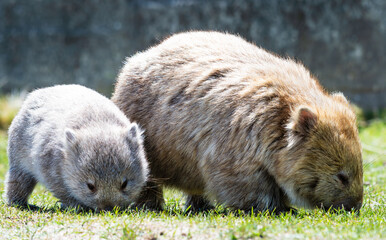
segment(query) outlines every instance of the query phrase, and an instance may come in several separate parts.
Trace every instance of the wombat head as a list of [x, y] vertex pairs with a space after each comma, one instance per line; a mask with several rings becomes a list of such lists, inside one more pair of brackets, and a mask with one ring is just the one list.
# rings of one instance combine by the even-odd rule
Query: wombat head
[[343, 208], [346, 210], [358, 210], [362, 207], [363, 193], [363, 173], [361, 149], [357, 131], [355, 114], [351, 110], [347, 103], [337, 102], [335, 104], [323, 109], [318, 107], [313, 109], [307, 106], [300, 106], [294, 111], [287, 127], [288, 133], [288, 147], [279, 164], [279, 173], [278, 182], [285, 190], [292, 204], [305, 207], [321, 207], [325, 209], [334, 208]]
[[111, 210], [116, 206], [122, 208], [126, 208], [135, 201], [139, 194], [147, 179], [148, 172], [148, 168], [143, 147], [143, 140], [141, 135], [141, 131], [135, 123], [130, 125], [128, 129], [116, 128], [115, 129], [110, 127], [105, 129], [97, 128], [78, 130], [65, 129], [66, 153], [65, 162], [63, 170], [63, 176], [65, 184], [73, 195], [74, 198], [81, 202], [86, 206], [95, 210]]

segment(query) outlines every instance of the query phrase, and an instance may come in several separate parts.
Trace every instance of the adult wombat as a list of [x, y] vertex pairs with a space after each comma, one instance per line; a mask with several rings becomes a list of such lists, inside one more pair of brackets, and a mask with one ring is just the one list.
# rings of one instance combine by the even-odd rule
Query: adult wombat
[[[172, 36], [159, 45], [129, 58], [119, 75], [112, 100], [131, 118], [139, 123], [146, 131], [145, 149], [147, 149], [152, 176], [163, 185], [176, 187], [191, 195], [187, 204], [191, 204], [193, 209], [204, 207], [208, 203], [201, 196], [233, 208], [283, 211], [292, 206], [361, 209], [363, 192], [361, 148], [356, 125], [356, 117], [344, 96], [340, 93], [330, 95], [321, 87], [316, 79], [299, 63], [273, 55], [234, 35], [215, 32], [189, 32]], [[151, 207], [162, 207], [161, 189], [148, 188], [143, 194], [141, 202]]]
[[136, 200], [147, 179], [148, 169], [142, 142], [141, 131], [135, 123], [131, 123], [121, 111], [108, 99], [94, 91], [78, 85], [63, 85], [37, 90], [29, 94], [22, 107], [10, 126], [9, 133], [8, 153], [10, 168], [7, 175], [6, 184], [6, 196], [9, 204], [27, 205], [27, 201], [37, 182], [43, 183], [61, 202], [64, 207], [78, 207], [97, 210], [109, 210], [116, 206], [123, 208], [128, 206]]

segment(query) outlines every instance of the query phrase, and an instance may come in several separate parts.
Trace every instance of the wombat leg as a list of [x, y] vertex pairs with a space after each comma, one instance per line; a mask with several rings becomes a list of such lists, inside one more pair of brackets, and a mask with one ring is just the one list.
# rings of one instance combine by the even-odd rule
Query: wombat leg
[[188, 195], [186, 199], [185, 207], [185, 211], [199, 212], [200, 211], [208, 211], [215, 208], [214, 207], [208, 200], [206, 200], [203, 196], [199, 195]]
[[148, 182], [141, 193], [140, 196], [137, 201], [136, 206], [140, 208], [144, 207], [143, 208], [151, 210], [162, 211], [163, 209], [164, 202], [163, 195], [163, 191], [161, 186], [153, 182]]
[[33, 190], [37, 182], [34, 177], [30, 174], [20, 169], [12, 167], [8, 171], [5, 183], [6, 183], [6, 196], [8, 205], [16, 205], [23, 206], [27, 207], [28, 206], [27, 202], [29, 197]]

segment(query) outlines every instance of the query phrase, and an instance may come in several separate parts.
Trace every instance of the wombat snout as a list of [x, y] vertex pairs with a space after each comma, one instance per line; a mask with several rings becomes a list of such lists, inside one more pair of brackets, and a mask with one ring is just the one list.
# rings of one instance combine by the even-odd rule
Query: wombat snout
[[107, 205], [109, 206], [104, 206], [102, 209], [105, 211], [111, 211], [115, 208], [114, 207], [113, 205]]
[[106, 203], [104, 204], [100, 204], [95, 210], [96, 212], [107, 211], [113, 211], [115, 207], [115, 204], [111, 203]]
[[356, 198], [349, 197], [345, 199], [340, 201], [335, 202], [331, 207], [334, 209], [339, 210], [337, 209], [342, 209], [346, 211], [358, 211], [361, 209], [362, 205], [362, 199], [360, 198], [359, 200]]

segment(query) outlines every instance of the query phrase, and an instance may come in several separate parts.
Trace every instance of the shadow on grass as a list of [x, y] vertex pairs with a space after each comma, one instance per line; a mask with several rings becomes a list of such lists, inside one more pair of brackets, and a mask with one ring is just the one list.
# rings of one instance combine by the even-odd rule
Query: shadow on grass
[[[231, 216], [236, 217], [249, 217], [253, 216], [258, 217], [262, 217], [277, 218], [293, 216], [299, 219], [305, 218], [309, 216], [316, 215], [314, 211], [297, 210], [292, 208], [288, 211], [277, 212], [273, 211], [272, 212], [266, 211], [253, 211], [253, 209], [247, 211], [243, 210], [237, 210], [221, 207], [223, 206], [218, 206], [213, 209], [202, 211], [192, 211], [186, 210], [176, 207], [167, 207], [163, 210], [153, 210], [135, 207], [131, 207], [124, 209], [115, 208], [110, 211], [95, 211], [91, 209], [71, 208], [62, 208], [58, 202], [52, 207], [41, 207], [30, 204], [23, 206], [17, 205], [9, 207], [14, 207], [23, 211], [28, 211], [38, 213], [48, 213], [52, 214], [61, 212], [62, 213], [66, 213], [74, 215], [91, 215], [95, 216], [108, 214], [114, 216], [133, 215], [152, 214], [156, 216], [190, 217], [201, 217], [220, 216], [227, 217]], [[324, 210], [319, 208], [321, 214], [330, 216], [337, 215], [346, 215], [348, 214], [356, 217], [360, 215], [359, 211], [352, 212], [341, 209], [336, 210], [332, 209]]]
[[263, 211], [254, 212], [253, 209], [249, 211], [241, 210], [236, 210], [225, 208], [221, 206], [208, 210], [198, 211], [185, 210], [175, 207], [167, 207], [163, 210], [154, 210], [143, 208], [131, 207], [124, 209], [115, 208], [110, 211], [96, 211], [91, 209], [73, 208], [62, 208], [59, 202], [52, 207], [40, 207], [32, 204], [22, 205], [13, 205], [8, 207], [13, 207], [23, 211], [27, 211], [41, 213], [58, 213], [58, 212], [83, 215], [84, 214], [90, 214], [94, 215], [107, 214], [119, 215], [130, 214], [142, 214], [151, 213], [156, 215], [179, 216], [191, 217], [200, 216], [211, 216], [216, 215], [242, 217], [254, 215], [276, 216], [287, 213], [289, 214], [296, 215], [297, 211], [294, 209], [289, 210], [291, 211], [277, 213], [275, 212]]

